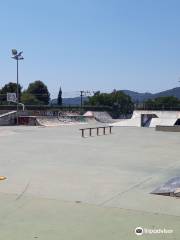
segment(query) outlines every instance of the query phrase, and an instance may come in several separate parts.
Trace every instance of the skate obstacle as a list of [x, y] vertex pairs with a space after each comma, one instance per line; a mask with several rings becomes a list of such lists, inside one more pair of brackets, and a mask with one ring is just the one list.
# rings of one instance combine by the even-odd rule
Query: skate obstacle
[[[95, 134], [95, 136], [100, 136], [105, 135], [112, 134], [112, 127], [114, 126], [101, 126], [99, 127], [92, 127], [79, 129], [81, 132], [81, 137], [85, 138], [86, 137], [90, 137], [94, 136], [94, 132]], [[87, 133], [85, 137], [85, 132], [89, 133], [88, 134], [87, 136]], [[104, 131], [101, 131], [102, 130]]]

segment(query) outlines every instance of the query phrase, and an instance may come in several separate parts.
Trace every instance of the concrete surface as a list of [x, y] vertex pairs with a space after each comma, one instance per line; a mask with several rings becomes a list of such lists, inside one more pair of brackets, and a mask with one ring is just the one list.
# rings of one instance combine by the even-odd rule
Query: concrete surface
[[134, 233], [134, 229], [139, 226], [150, 229], [157, 228], [173, 229], [173, 234], [144, 234], [140, 239], [180, 239], [180, 199], [149, 194], [156, 188], [173, 177], [180, 175], [180, 163], [179, 159], [180, 151], [180, 138], [179, 133], [159, 132], [149, 128], [113, 128], [113, 135], [85, 138], [81, 138], [79, 129], [82, 125], [73, 126], [51, 127], [0, 127], [0, 175], [8, 178], [0, 183], [0, 239], [18, 240], [25, 239], [66, 240], [73, 239], [122, 240], [139, 239]]

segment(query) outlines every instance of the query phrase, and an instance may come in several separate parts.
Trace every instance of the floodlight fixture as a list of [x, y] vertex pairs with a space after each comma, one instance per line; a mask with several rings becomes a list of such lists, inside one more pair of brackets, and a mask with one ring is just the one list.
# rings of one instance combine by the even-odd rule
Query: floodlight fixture
[[17, 55], [17, 50], [16, 49], [12, 49], [12, 55]]

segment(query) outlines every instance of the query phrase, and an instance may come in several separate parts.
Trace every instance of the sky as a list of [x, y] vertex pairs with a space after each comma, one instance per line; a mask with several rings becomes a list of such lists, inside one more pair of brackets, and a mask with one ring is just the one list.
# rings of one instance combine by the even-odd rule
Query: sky
[[19, 51], [23, 51], [24, 60], [19, 63], [19, 76], [20, 84], [26, 89], [29, 83], [38, 80], [42, 80], [48, 87], [52, 98], [56, 97], [61, 85], [64, 96], [74, 96], [78, 94], [80, 90], [90, 91], [95, 90], [106, 91], [110, 91], [114, 89], [126, 89], [141, 92], [156, 92], [180, 86], [179, 80], [180, 74], [180, 13], [179, 15], [180, 4], [180, 0], [50, 0], [33, 0], [29, 1], [19, 0], [0, 0], [0, 88], [6, 83], [16, 81], [16, 63], [11, 57], [11, 49], [15, 48]]

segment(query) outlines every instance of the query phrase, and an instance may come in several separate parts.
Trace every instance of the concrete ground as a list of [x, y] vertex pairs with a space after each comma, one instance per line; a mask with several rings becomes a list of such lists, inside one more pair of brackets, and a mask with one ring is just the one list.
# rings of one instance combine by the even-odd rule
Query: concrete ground
[[[85, 138], [81, 138], [79, 128], [86, 126], [43, 127], [0, 127], [0, 175], [8, 178], [0, 182], [0, 240], [28, 240], [32, 239], [53, 240], [106, 240], [157, 239], [180, 239], [180, 199], [149, 194], [154, 189], [173, 177], [180, 176], [180, 137], [179, 133], [157, 132], [153, 129], [145, 128], [113, 128], [113, 135]], [[145, 234], [140, 237], [135, 235], [134, 229], [140, 226], [147, 229], [166, 229], [173, 230], [172, 234]]]

